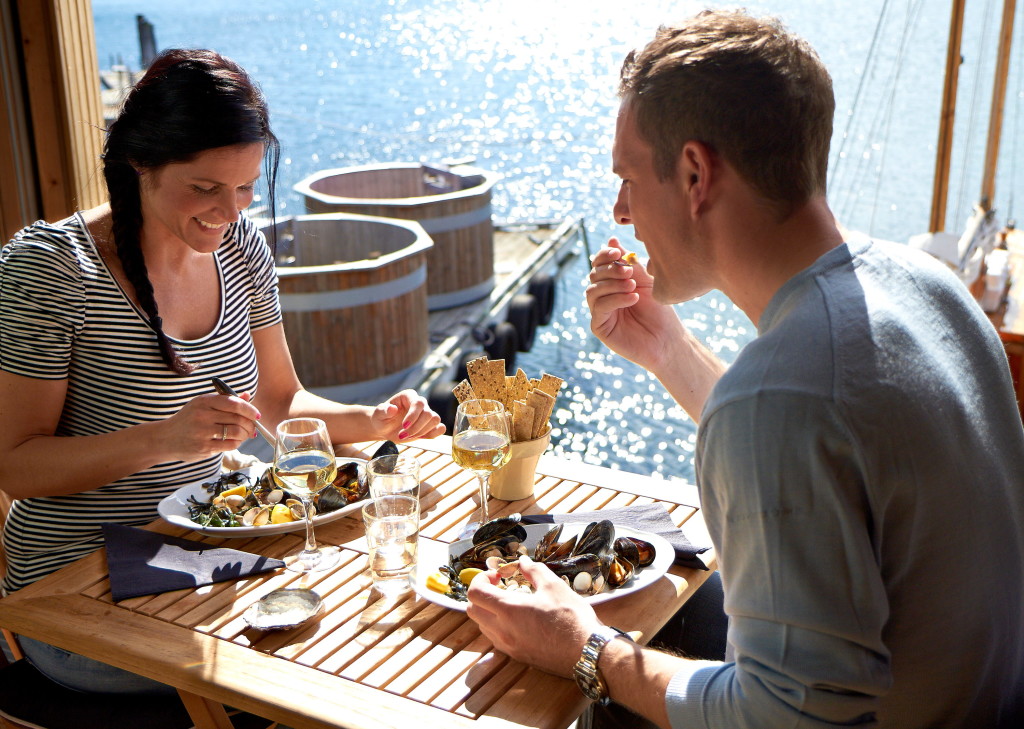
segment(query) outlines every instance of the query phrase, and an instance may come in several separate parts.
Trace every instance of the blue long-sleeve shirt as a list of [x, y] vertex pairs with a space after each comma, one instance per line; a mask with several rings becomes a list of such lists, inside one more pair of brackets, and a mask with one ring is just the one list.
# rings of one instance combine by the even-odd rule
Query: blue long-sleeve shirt
[[759, 324], [759, 334], [722, 378], [706, 403], [698, 435], [697, 472], [704, 513], [719, 560], [729, 618], [728, 663], [690, 665], [673, 677], [666, 703], [674, 727], [959, 727], [1005, 727], [1024, 697], [1024, 435], [1001, 342], [960, 281], [928, 256], [902, 246], [867, 241], [839, 246], [792, 279], [773, 297]]

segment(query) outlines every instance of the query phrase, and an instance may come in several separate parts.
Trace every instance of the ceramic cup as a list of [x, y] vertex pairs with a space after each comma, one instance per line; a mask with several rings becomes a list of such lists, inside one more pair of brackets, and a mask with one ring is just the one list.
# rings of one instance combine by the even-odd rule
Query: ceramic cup
[[512, 443], [510, 449], [510, 457], [508, 463], [493, 473], [490, 479], [490, 496], [501, 500], [512, 501], [523, 499], [533, 495], [536, 476], [536, 468], [540, 457], [548, 447], [550, 440], [550, 427], [543, 436], [532, 440]]

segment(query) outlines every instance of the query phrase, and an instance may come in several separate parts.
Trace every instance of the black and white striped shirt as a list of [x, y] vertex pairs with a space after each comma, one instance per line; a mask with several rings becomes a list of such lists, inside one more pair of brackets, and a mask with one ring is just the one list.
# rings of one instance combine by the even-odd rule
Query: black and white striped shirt
[[[190, 376], [177, 375], [162, 360], [155, 335], [141, 310], [130, 300], [103, 262], [80, 214], [53, 224], [40, 221], [22, 230], [0, 253], [0, 369], [24, 377], [68, 380], [67, 396], [55, 435], [69, 437], [99, 434], [171, 416], [197, 395], [211, 392], [211, 376], [221, 377], [237, 391], [256, 391], [258, 371], [251, 331], [281, 322], [274, 260], [262, 234], [247, 217], [228, 227], [221, 248], [214, 254], [221, 288], [221, 311], [216, 326], [204, 337], [191, 341], [172, 340], [175, 347], [196, 369]], [[219, 469], [219, 454], [194, 463], [164, 462], [96, 490], [68, 495], [16, 500], [2, 534], [9, 568], [1, 586], [7, 591], [17, 590], [102, 546], [101, 522], [141, 525], [155, 519], [158, 501], [183, 485], [211, 478]], [[53, 479], [74, 468], [55, 452], [52, 459]]]

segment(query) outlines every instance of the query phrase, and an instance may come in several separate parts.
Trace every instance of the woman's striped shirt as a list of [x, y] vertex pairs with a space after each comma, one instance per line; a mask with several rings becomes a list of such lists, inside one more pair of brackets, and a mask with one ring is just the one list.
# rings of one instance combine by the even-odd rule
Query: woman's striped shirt
[[[238, 391], [257, 389], [258, 371], [251, 330], [277, 325], [281, 317], [273, 258], [262, 234], [247, 217], [228, 227], [221, 248], [214, 254], [220, 285], [220, 317], [208, 335], [192, 341], [171, 340], [178, 351], [197, 368], [191, 375], [179, 376], [162, 361], [155, 334], [142, 311], [131, 301], [102, 260], [80, 213], [57, 223], [38, 222], [20, 231], [0, 253], [0, 370], [27, 377], [68, 381], [67, 395], [55, 436], [71, 437], [99, 434], [169, 417], [196, 396], [212, 392], [211, 377], [218, 375]], [[155, 519], [158, 501], [183, 485], [212, 478], [219, 470], [219, 454], [194, 463], [164, 462], [100, 488], [71, 495], [16, 500], [2, 534], [9, 568], [1, 586], [7, 591], [17, 590], [103, 545], [100, 525], [105, 521], [137, 526]], [[54, 480], [75, 467], [55, 451], [51, 460]]]

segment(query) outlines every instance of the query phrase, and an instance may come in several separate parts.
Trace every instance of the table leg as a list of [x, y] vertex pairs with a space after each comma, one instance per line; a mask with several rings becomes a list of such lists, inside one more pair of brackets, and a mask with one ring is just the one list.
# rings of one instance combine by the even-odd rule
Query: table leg
[[233, 726], [222, 704], [218, 702], [179, 689], [178, 693], [190, 717], [194, 723], [195, 729], [233, 729]]

